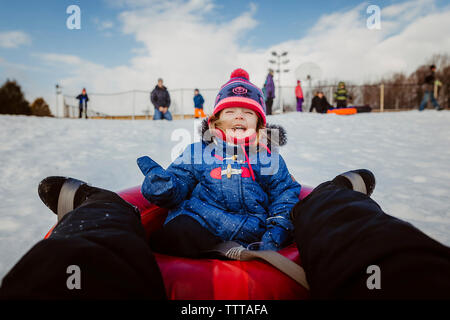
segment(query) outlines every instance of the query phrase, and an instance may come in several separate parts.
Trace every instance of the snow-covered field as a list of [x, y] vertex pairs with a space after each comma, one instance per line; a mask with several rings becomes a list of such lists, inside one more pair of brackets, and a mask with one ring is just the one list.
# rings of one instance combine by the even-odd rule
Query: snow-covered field
[[[288, 133], [288, 144], [282, 149], [282, 153], [292, 174], [303, 184], [313, 186], [332, 178], [341, 172], [357, 168], [367, 168], [373, 171], [377, 178], [377, 184], [373, 197], [387, 213], [410, 222], [430, 236], [450, 246], [450, 112], [429, 110], [421, 113], [417, 111], [377, 114], [362, 114], [346, 117], [333, 115], [305, 114], [293, 113], [269, 117], [269, 122], [283, 125]], [[119, 190], [140, 184], [143, 178], [136, 164], [136, 158], [142, 155], [149, 155], [165, 167], [170, 164], [173, 148], [178, 149], [181, 140], [172, 140], [171, 137], [183, 132], [187, 143], [196, 133], [194, 119], [170, 122], [55, 119], [18, 116], [0, 116], [0, 279], [13, 266], [28, 249], [43, 237], [56, 220], [55, 215], [38, 199], [37, 188], [39, 181], [49, 175], [60, 175], [76, 177], [97, 186], [114, 190]]]

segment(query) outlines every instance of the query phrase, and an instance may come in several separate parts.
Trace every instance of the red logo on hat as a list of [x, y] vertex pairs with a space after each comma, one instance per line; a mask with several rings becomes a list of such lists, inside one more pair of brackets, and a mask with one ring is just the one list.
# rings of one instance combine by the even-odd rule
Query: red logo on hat
[[240, 86], [240, 87], [233, 88], [232, 91], [234, 94], [238, 95], [242, 95], [247, 93], [249, 91], [245, 88]]

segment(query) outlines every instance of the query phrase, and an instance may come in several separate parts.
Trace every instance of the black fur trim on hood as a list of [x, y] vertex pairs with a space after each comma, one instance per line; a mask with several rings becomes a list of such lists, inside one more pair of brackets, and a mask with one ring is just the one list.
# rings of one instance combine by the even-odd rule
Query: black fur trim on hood
[[[283, 146], [287, 144], [287, 134], [286, 130], [282, 126], [274, 124], [268, 124], [267, 122], [266, 127], [267, 136], [268, 144], [268, 148], [273, 143], [275, 144], [271, 139], [272, 134], [272, 130], [278, 130], [278, 144], [277, 142], [276, 145], [281, 146]], [[198, 128], [198, 132], [200, 135], [201, 139], [207, 143], [211, 143], [212, 142], [212, 138], [211, 134], [207, 134], [208, 129], [209, 131], [208, 118], [204, 118], [206, 119], [203, 119], [201, 124]]]

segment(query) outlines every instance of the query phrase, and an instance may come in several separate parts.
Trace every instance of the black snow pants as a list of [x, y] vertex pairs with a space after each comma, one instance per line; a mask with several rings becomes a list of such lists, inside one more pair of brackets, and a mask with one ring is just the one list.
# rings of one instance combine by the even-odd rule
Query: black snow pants
[[330, 182], [325, 182], [319, 186], [307, 197], [301, 201], [293, 208], [295, 240], [298, 246], [302, 261], [311, 289], [311, 297], [321, 299], [450, 299], [450, 248], [432, 239], [410, 224], [386, 214], [375, 201], [363, 194], [337, 186]]
[[151, 235], [150, 240], [150, 246], [153, 251], [174, 256], [179, 256], [193, 258], [199, 258], [204, 256], [205, 251], [209, 250], [224, 240], [214, 235], [208, 230], [202, 226], [194, 219], [186, 215], [179, 215]]
[[275, 99], [271, 98], [268, 98], [266, 101], [266, 115], [272, 115], [272, 111], [273, 101]]
[[347, 107], [347, 100], [337, 100], [337, 104], [336, 108], [343, 108]]
[[147, 242], [139, 214], [135, 208], [111, 191], [99, 189], [99, 192], [92, 194], [81, 206], [70, 212], [57, 224], [49, 238], [39, 242], [29, 250], [4, 278], [0, 290], [0, 298], [5, 299], [152, 299], [157, 300], [166, 298], [162, 277], [159, 268]]

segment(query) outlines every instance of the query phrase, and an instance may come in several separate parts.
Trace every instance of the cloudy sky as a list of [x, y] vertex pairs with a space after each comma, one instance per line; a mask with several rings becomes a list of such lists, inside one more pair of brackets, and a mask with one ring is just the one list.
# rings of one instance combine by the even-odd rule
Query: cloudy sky
[[[368, 2], [327, 0], [305, 1], [275, 1], [153, 0], [80, 0], [16, 1], [0, 0], [2, 4], [0, 15], [0, 82], [15, 78], [22, 86], [29, 101], [43, 95], [53, 108], [55, 100], [54, 87], [57, 82], [62, 86], [65, 94], [76, 95], [82, 87], [88, 88], [89, 92], [110, 93], [136, 89], [151, 90], [158, 77], [163, 77], [168, 88], [216, 88], [225, 82], [234, 68], [243, 67], [250, 73], [251, 81], [262, 87], [273, 51], [288, 52], [289, 63], [284, 66], [292, 71], [282, 76], [282, 85], [295, 85], [295, 70], [304, 63], [313, 63], [320, 67], [321, 78], [331, 80], [341, 79], [354, 82], [375, 81], [381, 77], [397, 71], [411, 72], [420, 65], [426, 63], [434, 53], [450, 53], [450, 4], [445, 0], [373, 1]], [[81, 29], [68, 29], [66, 23], [71, 14], [65, 12], [70, 5], [78, 5], [81, 11]], [[371, 5], [377, 5], [381, 10], [380, 29], [368, 29], [367, 20], [374, 14], [366, 9]]]

